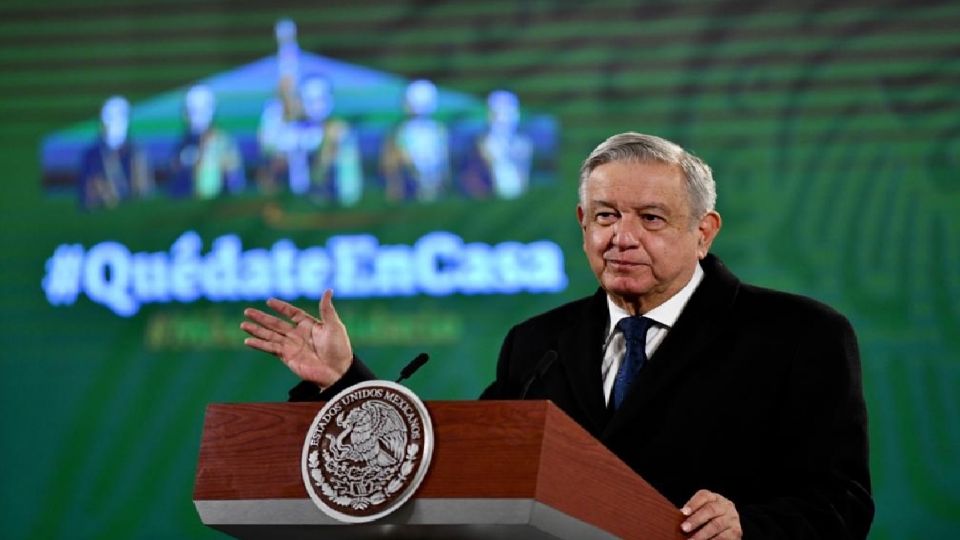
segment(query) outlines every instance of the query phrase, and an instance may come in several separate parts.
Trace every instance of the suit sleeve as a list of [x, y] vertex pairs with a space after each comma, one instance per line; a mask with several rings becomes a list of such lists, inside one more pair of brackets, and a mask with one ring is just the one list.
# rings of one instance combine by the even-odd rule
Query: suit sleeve
[[316, 401], [327, 401], [346, 388], [360, 382], [376, 379], [375, 374], [355, 355], [349, 368], [339, 380], [326, 389], [321, 389], [317, 384], [307, 381], [302, 381], [288, 391], [288, 401], [293, 402]]
[[782, 478], [777, 479], [781, 491], [768, 500], [738, 506], [745, 539], [866, 539], [874, 513], [868, 462], [867, 417], [862, 391], [860, 358], [853, 329], [842, 315], [834, 314], [830, 323], [821, 328], [812, 328], [810, 335], [821, 334], [822, 339], [806, 339], [798, 348], [787, 387], [786, 412], [778, 429], [785, 443], [784, 451], [792, 462], [786, 464]]

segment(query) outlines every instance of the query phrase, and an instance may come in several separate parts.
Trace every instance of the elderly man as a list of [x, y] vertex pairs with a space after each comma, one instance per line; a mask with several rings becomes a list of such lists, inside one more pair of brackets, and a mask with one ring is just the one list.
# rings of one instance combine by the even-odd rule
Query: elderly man
[[[712, 175], [708, 165], [671, 142], [648, 135], [625, 133], [610, 138], [593, 151], [581, 168], [578, 213], [587, 258], [602, 287], [594, 294], [537, 316], [512, 328], [503, 343], [495, 379], [481, 397], [492, 399], [550, 399], [677, 505], [685, 517], [681, 528], [693, 539], [784, 538], [865, 539], [873, 516], [867, 453], [866, 417], [856, 339], [848, 321], [829, 307], [807, 298], [755, 287], [741, 282], [708, 250], [721, 227]], [[276, 355], [304, 381], [291, 391], [291, 400], [324, 399], [345, 386], [373, 376], [353, 355], [347, 334], [334, 309], [329, 290], [320, 301], [321, 322], [285, 302], [272, 300], [267, 303], [291, 322], [249, 308], [246, 312], [247, 345]], [[556, 362], [528, 385], [542, 358], [555, 356]]]

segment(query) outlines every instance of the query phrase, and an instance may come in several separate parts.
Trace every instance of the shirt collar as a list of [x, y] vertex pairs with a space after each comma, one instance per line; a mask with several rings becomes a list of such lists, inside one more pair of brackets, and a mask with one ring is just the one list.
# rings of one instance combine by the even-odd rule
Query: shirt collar
[[[642, 315], [653, 320], [659, 325], [668, 329], [674, 325], [686, 304], [704, 277], [704, 272], [698, 262], [691, 278], [683, 288], [666, 301]], [[608, 293], [607, 302], [610, 323], [607, 334], [608, 338], [622, 318], [630, 316], [626, 311], [614, 303]]]

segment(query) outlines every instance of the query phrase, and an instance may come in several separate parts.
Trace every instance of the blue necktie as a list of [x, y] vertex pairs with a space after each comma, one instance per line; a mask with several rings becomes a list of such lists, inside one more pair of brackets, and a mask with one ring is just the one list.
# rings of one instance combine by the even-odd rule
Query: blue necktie
[[611, 407], [615, 410], [619, 408], [631, 384], [647, 360], [645, 348], [647, 331], [652, 325], [654, 321], [642, 316], [623, 317], [618, 323], [616, 328], [624, 334], [626, 345], [626, 350], [619, 369], [616, 375], [611, 396]]

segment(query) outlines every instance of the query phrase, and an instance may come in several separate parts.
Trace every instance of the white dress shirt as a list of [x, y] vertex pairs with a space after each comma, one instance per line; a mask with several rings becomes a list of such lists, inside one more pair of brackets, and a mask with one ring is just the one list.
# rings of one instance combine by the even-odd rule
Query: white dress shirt
[[[688, 283], [679, 291], [665, 302], [642, 315], [654, 321], [647, 333], [645, 350], [648, 361], [652, 361], [654, 353], [677, 320], [686, 304], [704, 277], [704, 273], [699, 264], [697, 264], [693, 275]], [[609, 323], [601, 368], [605, 403], [609, 403], [615, 379], [625, 352], [626, 345], [623, 333], [615, 328], [621, 319], [630, 315], [614, 303], [608, 294], [607, 301], [609, 313]]]

